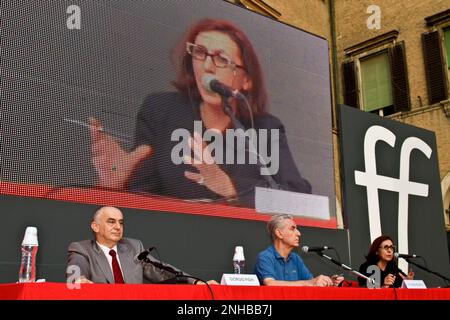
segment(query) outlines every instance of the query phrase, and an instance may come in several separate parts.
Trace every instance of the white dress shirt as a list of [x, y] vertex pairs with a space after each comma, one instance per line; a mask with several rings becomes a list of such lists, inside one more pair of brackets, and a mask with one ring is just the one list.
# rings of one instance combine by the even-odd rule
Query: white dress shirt
[[112, 256], [109, 254], [110, 250], [114, 250], [116, 253], [116, 257], [119, 264], [122, 275], [123, 277], [123, 273], [121, 265], [119, 256], [117, 250], [117, 245], [111, 248], [106, 247], [108, 246], [103, 245], [98, 242], [96, 242], [97, 244], [101, 249], [104, 253], [107, 259], [112, 272], [113, 272], [112, 267]]

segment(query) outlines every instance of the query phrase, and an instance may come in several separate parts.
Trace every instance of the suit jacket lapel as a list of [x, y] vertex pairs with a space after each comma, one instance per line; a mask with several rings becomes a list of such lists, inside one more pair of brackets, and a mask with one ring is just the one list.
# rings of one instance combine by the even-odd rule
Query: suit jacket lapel
[[99, 247], [95, 241], [94, 241], [93, 245], [93, 249], [95, 253], [95, 258], [100, 268], [104, 274], [106, 279], [108, 283], [114, 283], [114, 278], [112, 272], [112, 270], [104, 253]]
[[131, 248], [128, 248], [128, 245], [121, 242], [120, 241], [117, 245], [119, 258], [123, 276], [125, 284], [126, 283], [134, 283], [133, 280], [134, 276], [133, 271], [135, 266], [134, 259]]

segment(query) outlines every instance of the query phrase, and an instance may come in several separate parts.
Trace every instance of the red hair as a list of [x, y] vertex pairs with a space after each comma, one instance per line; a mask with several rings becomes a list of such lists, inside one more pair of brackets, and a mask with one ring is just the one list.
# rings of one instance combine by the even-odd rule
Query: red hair
[[[230, 22], [225, 20], [204, 19], [191, 26], [172, 54], [172, 61], [177, 69], [177, 79], [171, 83], [185, 96], [200, 99], [200, 94], [196, 84], [195, 79], [192, 62], [192, 58], [186, 51], [186, 42], [194, 43], [197, 36], [200, 32], [215, 31], [219, 31], [229, 36], [239, 47], [244, 68], [251, 83], [251, 90], [242, 92], [246, 95], [254, 115], [266, 113], [267, 94], [260, 65], [254, 49], [245, 33]], [[248, 118], [248, 114], [243, 107], [240, 113], [243, 117]]]

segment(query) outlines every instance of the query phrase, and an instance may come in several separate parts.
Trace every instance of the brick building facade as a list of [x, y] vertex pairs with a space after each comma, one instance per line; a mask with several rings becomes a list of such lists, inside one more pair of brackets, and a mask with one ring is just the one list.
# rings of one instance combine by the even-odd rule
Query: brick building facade
[[[333, 96], [333, 111], [338, 104], [343, 103], [399, 121], [435, 132], [437, 142], [439, 166], [446, 228], [450, 232], [449, 211], [450, 207], [450, 84], [450, 10], [448, 0], [418, 0], [406, 1], [384, 0], [307, 0], [297, 1], [275, 0], [234, 0], [235, 3], [325, 38], [329, 41]], [[380, 70], [381, 80], [384, 76], [390, 84], [380, 89], [380, 96], [368, 94], [372, 72], [364, 73], [364, 69], [371, 70]], [[333, 133], [335, 160], [335, 172], [338, 209], [340, 201], [339, 148], [338, 130], [334, 116]]]

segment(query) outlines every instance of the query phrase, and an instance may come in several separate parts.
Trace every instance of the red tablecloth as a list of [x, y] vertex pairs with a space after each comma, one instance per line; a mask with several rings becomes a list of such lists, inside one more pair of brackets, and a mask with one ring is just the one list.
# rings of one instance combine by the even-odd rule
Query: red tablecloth
[[[20, 284], [0, 284], [0, 300], [211, 300], [211, 294], [206, 285], [151, 285], [119, 284], [115, 285], [105, 284], [81, 284], [78, 288], [70, 289], [66, 283], [24, 283]], [[309, 287], [260, 287], [211, 285], [216, 300], [397, 300], [450, 300], [450, 288], [416, 289], [380, 289], [354, 288], [339, 288], [333, 287], [329, 288]]]

